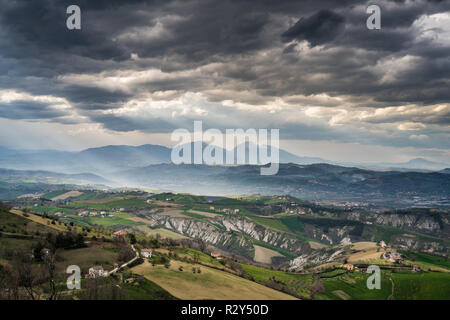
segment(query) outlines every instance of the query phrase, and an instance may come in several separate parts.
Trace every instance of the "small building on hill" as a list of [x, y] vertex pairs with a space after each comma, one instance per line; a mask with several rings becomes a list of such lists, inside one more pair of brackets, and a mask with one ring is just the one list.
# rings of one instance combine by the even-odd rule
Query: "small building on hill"
[[79, 216], [84, 217], [88, 216], [89, 214], [89, 212], [87, 211], [82, 211], [78, 213]]
[[388, 261], [389, 262], [400, 262], [402, 261], [402, 257], [397, 251], [393, 250], [389, 251], [388, 251], [383, 254], [384, 259]]
[[117, 231], [113, 233], [113, 238], [117, 238], [126, 236], [127, 233], [125, 231], [121, 230]]
[[104, 277], [108, 275], [108, 272], [104, 270], [102, 266], [93, 266], [95, 267], [91, 267], [88, 272], [88, 277], [91, 278], [99, 278]]
[[129, 284], [134, 282], [136, 280], [133, 278], [128, 278], [124, 280], [124, 282]]
[[210, 253], [210, 256], [214, 258], [215, 259], [220, 260], [225, 258], [220, 252], [216, 252], [214, 251]]
[[354, 270], [354, 265], [352, 264], [343, 264], [341, 267], [346, 270], [350, 271]]
[[142, 249], [141, 252], [141, 257], [144, 258], [151, 258], [152, 256], [152, 249]]

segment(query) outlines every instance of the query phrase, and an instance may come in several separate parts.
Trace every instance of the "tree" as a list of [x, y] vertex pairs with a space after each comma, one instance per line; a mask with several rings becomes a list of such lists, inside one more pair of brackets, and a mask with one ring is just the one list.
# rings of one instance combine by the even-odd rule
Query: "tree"
[[134, 258], [135, 256], [135, 252], [129, 247], [125, 246], [120, 249], [118, 259], [121, 262], [126, 262]]
[[34, 260], [39, 262], [42, 261], [43, 261], [43, 254], [44, 244], [43, 246], [42, 242], [38, 242], [34, 247], [32, 250], [33, 254]]
[[317, 293], [321, 293], [325, 292], [325, 288], [323, 284], [320, 280], [321, 279], [316, 279], [316, 280], [312, 286], [310, 288], [312, 298], [313, 296], [314, 298]]
[[36, 285], [41, 282], [39, 275], [33, 267], [32, 263], [32, 259], [31, 255], [22, 252], [17, 254], [13, 262], [13, 268], [17, 273], [17, 279], [18, 285], [24, 288], [30, 299], [35, 300], [38, 298], [38, 294], [36, 291]]
[[55, 272], [56, 268], [55, 261], [55, 254], [52, 252], [47, 253], [49, 254], [45, 254], [44, 259], [44, 265], [45, 269], [44, 270], [45, 274], [44, 276], [46, 277], [49, 284], [50, 290], [50, 294], [48, 298], [48, 300], [56, 300], [58, 296], [58, 290], [55, 281]]
[[199, 254], [198, 253], [194, 253], [194, 262], [197, 263], [199, 262]]
[[127, 235], [129, 239], [131, 244], [136, 244], [137, 241], [135, 235], [130, 233]]

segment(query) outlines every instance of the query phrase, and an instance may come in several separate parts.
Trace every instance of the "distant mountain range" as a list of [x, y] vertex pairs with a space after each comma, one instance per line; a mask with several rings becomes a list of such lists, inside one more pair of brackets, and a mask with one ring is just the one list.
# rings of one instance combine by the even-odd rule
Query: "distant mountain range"
[[6, 169], [0, 168], [0, 180], [4, 182], [11, 183], [19, 183], [23, 182], [30, 183], [69, 184], [111, 184], [111, 182], [98, 175], [90, 173], [69, 174], [57, 173], [48, 171], [36, 170], [37, 171], [29, 170], [16, 170]]
[[[157, 164], [171, 163], [171, 155], [172, 149], [165, 146], [145, 144], [147, 145], [136, 146], [120, 145], [91, 148], [78, 152], [70, 152], [51, 150], [41, 150], [37, 151], [25, 150], [15, 150], [4, 148], [0, 148], [0, 167], [24, 170], [46, 170], [70, 173], [93, 172], [101, 174], [105, 174], [121, 170]], [[320, 162], [326, 162], [326, 160], [320, 158], [302, 157], [297, 156], [284, 150], [279, 150], [280, 163], [291, 163], [308, 164]], [[245, 145], [246, 154], [248, 155], [249, 145]], [[190, 161], [193, 163], [193, 154]], [[236, 162], [236, 156], [237, 152], [235, 152], [235, 164]], [[222, 151], [225, 158], [225, 150]], [[192, 145], [190, 150], [194, 150]], [[248, 164], [248, 156], [246, 162]]]
[[[37, 192], [46, 188], [42, 184], [51, 184], [107, 185], [111, 187], [133, 187], [198, 194], [219, 195], [260, 194], [269, 195], [292, 195], [305, 200], [330, 201], [352, 201], [368, 203], [372, 205], [387, 207], [450, 207], [450, 175], [446, 169], [441, 172], [378, 171], [325, 164], [300, 165], [296, 164], [280, 164], [277, 175], [267, 176], [260, 175], [261, 165], [215, 166], [165, 163], [139, 167], [128, 168], [105, 174], [104, 178], [98, 175], [89, 173], [77, 174], [66, 174], [44, 171], [0, 169], [0, 199], [20, 195], [22, 190], [32, 191], [32, 184], [36, 184]], [[99, 155], [106, 156], [101, 151]]]
[[[171, 163], [171, 148], [158, 145], [145, 144], [140, 146], [114, 145], [87, 149], [77, 152], [72, 152], [52, 150], [16, 150], [0, 147], [0, 167], [21, 170], [46, 170], [55, 172], [74, 173], [92, 172], [97, 174], [104, 175], [123, 170], [157, 164]], [[438, 171], [450, 167], [450, 164], [437, 163], [422, 158], [414, 159], [404, 163], [379, 163], [369, 164], [347, 163], [339, 163], [316, 157], [303, 157], [295, 155], [279, 148], [279, 157], [280, 163], [310, 164], [319, 163], [325, 163], [379, 170], [383, 169], [426, 170]], [[247, 142], [244, 147], [247, 155], [250, 147]], [[248, 155], [245, 162], [240, 164], [249, 164]], [[235, 164], [237, 160], [236, 147], [235, 152]], [[258, 163], [265, 164], [259, 160]], [[225, 156], [225, 150], [222, 151]]]
[[450, 175], [436, 172], [416, 172], [382, 171], [365, 170], [354, 167], [345, 167], [327, 164], [298, 165], [294, 164], [280, 164], [278, 175], [266, 176], [260, 176], [260, 166], [252, 165], [228, 166], [183, 165], [165, 164], [160, 164], [117, 172], [112, 178], [118, 183], [133, 187], [145, 187], [153, 189], [162, 189], [201, 194], [253, 194], [257, 193], [269, 195], [276, 194], [288, 194], [296, 196], [302, 199], [315, 200], [376, 201], [387, 205], [391, 202], [397, 205], [402, 202], [407, 206], [417, 205], [421, 206], [436, 205], [448, 206], [450, 198]]
[[399, 163], [383, 163], [375, 164], [374, 167], [384, 168], [391, 169], [397, 168], [410, 169], [435, 170], [441, 170], [445, 168], [449, 167], [449, 164], [435, 162], [427, 160], [423, 158], [414, 158], [416, 159], [412, 159], [407, 162]]

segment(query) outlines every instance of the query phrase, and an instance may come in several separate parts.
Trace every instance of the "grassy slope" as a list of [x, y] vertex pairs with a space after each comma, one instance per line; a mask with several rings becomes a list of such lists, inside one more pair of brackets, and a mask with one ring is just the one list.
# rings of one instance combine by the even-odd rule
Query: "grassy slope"
[[441, 256], [437, 256], [429, 254], [416, 252], [407, 251], [403, 250], [399, 250], [399, 253], [403, 254], [406, 258], [413, 261], [413, 263], [419, 264], [423, 267], [428, 268], [426, 267], [436, 266], [441, 267], [445, 269], [450, 270], [450, 260], [445, 257]]
[[150, 236], [155, 237], [158, 233], [161, 237], [165, 238], [176, 239], [185, 239], [189, 237], [187, 237], [182, 235], [174, 232], [170, 230], [161, 228], [153, 229], [152, 229], [145, 225], [139, 225], [141, 226], [133, 227], [134, 228], [142, 232], [147, 236]]
[[185, 248], [181, 249], [178, 249], [174, 251], [181, 257], [186, 257], [192, 259], [194, 259], [195, 255], [197, 255], [199, 259], [200, 262], [220, 267], [224, 267], [217, 260], [210, 256], [200, 251], [190, 248]]
[[0, 211], [0, 231], [11, 233], [26, 234], [32, 235], [37, 232], [43, 235], [49, 232], [54, 232], [54, 229], [51, 228], [39, 223], [32, 221], [28, 220], [27, 218], [22, 215], [10, 213], [11, 212]]
[[[161, 286], [173, 295], [182, 299], [253, 299], [257, 300], [274, 299], [295, 299], [293, 297], [231, 274], [200, 265], [201, 273], [194, 273], [190, 270], [194, 265], [188, 263], [176, 261], [171, 261], [170, 269], [157, 265], [153, 267], [150, 263], [146, 261], [142, 264], [133, 268], [133, 272], [142, 275]], [[178, 271], [178, 266], [184, 266], [184, 271]]]
[[350, 272], [336, 277], [320, 279], [325, 286], [326, 292], [318, 296], [319, 298], [324, 299], [339, 300], [341, 299], [336, 292], [343, 291], [350, 299], [363, 300], [386, 300], [391, 294], [392, 290], [391, 283], [387, 275], [382, 272], [381, 287], [380, 291], [376, 289], [372, 290], [369, 290], [366, 285], [367, 278], [368, 278], [370, 274]]
[[394, 283], [394, 299], [450, 299], [450, 274], [446, 273], [429, 272], [419, 273], [392, 273], [388, 271], [382, 271], [381, 290], [374, 289], [372, 290], [367, 289], [366, 282], [370, 274], [350, 272], [343, 275], [331, 278], [321, 279], [327, 291], [319, 296], [321, 299], [340, 299], [336, 291], [343, 291], [350, 299], [363, 300], [386, 300], [392, 295], [392, 283], [390, 279], [391, 275]]
[[57, 271], [64, 274], [64, 270], [70, 265], [78, 265], [81, 269], [83, 274], [88, 272], [89, 268], [94, 266], [99, 265], [103, 266], [105, 270], [113, 270], [113, 265], [117, 260], [118, 254], [117, 250], [108, 250], [100, 246], [93, 246], [95, 247], [82, 248], [78, 249], [66, 250], [58, 250], [57, 254], [58, 258], [57, 267]]
[[450, 300], [450, 273], [426, 272], [425, 273], [409, 274], [393, 273], [392, 278], [394, 282], [394, 295], [395, 299], [407, 300], [412, 299], [443, 299]]
[[251, 265], [241, 264], [247, 276], [252, 277], [257, 283], [265, 284], [269, 282], [270, 278], [274, 278], [278, 281], [282, 282], [289, 288], [295, 291], [300, 295], [304, 297], [309, 297], [310, 295], [309, 291], [307, 288], [312, 285], [313, 281], [311, 275], [303, 275], [288, 273], [280, 271], [267, 269]]
[[[34, 214], [28, 213], [28, 216], [25, 218], [38, 224], [46, 226], [57, 231], [62, 231], [62, 232], [66, 231], [66, 229], [63, 225], [55, 224], [49, 224], [47, 223], [51, 221], [50, 220]], [[24, 217], [23, 212], [19, 210], [12, 210], [9, 212], [22, 217]]]
[[130, 284], [121, 284], [121, 298], [124, 300], [175, 300], [176, 298], [167, 291], [155, 283], [141, 276], [137, 281], [140, 285]]
[[99, 225], [103, 227], [110, 227], [118, 225], [130, 226], [133, 225], [137, 225], [140, 223], [134, 221], [122, 218], [116, 217], [108, 217], [104, 218], [100, 217], [88, 217], [87, 219], [90, 224], [93, 225]]
[[149, 207], [150, 205], [143, 199], [136, 198], [132, 197], [133, 198], [129, 198], [120, 200], [115, 200], [107, 202], [98, 203], [92, 202], [87, 202], [77, 201], [71, 202], [71, 206], [78, 207], [85, 207], [97, 209], [102, 210], [110, 210], [114, 208], [124, 208], [131, 207], [140, 208]]
[[67, 208], [62, 208], [54, 206], [41, 206], [35, 207], [27, 206], [26, 209], [28, 209], [33, 212], [40, 213], [46, 213], [53, 214], [57, 212], [62, 212], [68, 214], [75, 214], [76, 212], [76, 210]]
[[257, 223], [269, 228], [279, 231], [284, 232], [288, 232], [290, 231], [288, 227], [279, 220], [277, 219], [271, 218], [267, 218], [255, 216], [251, 216], [250, 218]]

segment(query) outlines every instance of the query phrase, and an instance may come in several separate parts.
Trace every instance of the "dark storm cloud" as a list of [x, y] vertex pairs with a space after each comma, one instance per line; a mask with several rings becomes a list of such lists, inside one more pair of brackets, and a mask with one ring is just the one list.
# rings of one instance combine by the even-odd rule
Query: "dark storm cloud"
[[329, 10], [322, 10], [317, 13], [309, 17], [300, 19], [297, 23], [281, 35], [286, 41], [290, 41], [294, 39], [301, 40], [306, 40], [313, 46], [320, 45], [331, 41], [337, 37], [343, 30], [345, 18]]
[[[103, 123], [107, 129], [123, 132], [127, 132], [137, 130], [144, 131], [150, 133], [169, 133], [176, 129], [180, 127], [180, 124], [177, 125], [162, 118], [158, 117], [154, 117], [150, 119], [137, 118], [127, 117], [122, 117], [114, 115], [106, 114], [108, 115], [100, 114], [92, 114], [90, 117], [92, 121]], [[186, 120], [186, 124], [188, 123]]]
[[108, 105], [110, 103], [114, 103], [126, 102], [132, 96], [124, 92], [107, 90], [102, 88], [94, 87], [89, 87], [78, 85], [65, 86], [65, 87], [61, 89], [61, 93], [70, 101], [75, 103], [86, 104]]
[[25, 119], [29, 120], [42, 119], [51, 119], [61, 117], [68, 114], [64, 111], [51, 108], [49, 104], [45, 103], [38, 102], [22, 101], [13, 101], [15, 102], [5, 103], [0, 102], [0, 117], [10, 119]]
[[[157, 93], [151, 101], [181, 99], [185, 93], [201, 94], [210, 104], [202, 107], [214, 126], [218, 128], [227, 116], [245, 120], [252, 125], [272, 115], [265, 111], [234, 111], [219, 104], [226, 100], [249, 105], [241, 108], [273, 104], [278, 100], [298, 102], [299, 108], [313, 104], [311, 96], [346, 97], [339, 101], [318, 101], [317, 105], [333, 109], [347, 103], [354, 108], [380, 108], [408, 104], [420, 105], [449, 103], [450, 63], [450, 43], [436, 44], [435, 39], [421, 37], [413, 25], [421, 16], [449, 11], [450, 3], [445, 1], [377, 1], [382, 10], [382, 29], [371, 31], [366, 28], [366, 6], [372, 2], [350, 1], [331, 1], [213, 0], [201, 1], [141, 0], [62, 1], [50, 0], [16, 1], [0, 0], [0, 89], [12, 89], [37, 96], [44, 95], [65, 98], [79, 113], [111, 130], [124, 131], [143, 130], [153, 132], [167, 132], [183, 125], [197, 116], [188, 110], [174, 110], [184, 116], [184, 121], [148, 112], [150, 119], [121, 113], [113, 114], [105, 111], [121, 108], [129, 102]], [[291, 124], [286, 117], [273, 124], [284, 130], [289, 138], [357, 140], [365, 136], [372, 143], [378, 139], [371, 131], [359, 131], [314, 124]], [[66, 123], [73, 121], [44, 105], [28, 105], [24, 102], [8, 115], [3, 105], [0, 117], [23, 119], [43, 119]], [[72, 4], [80, 5], [82, 12], [82, 30], [70, 31], [66, 28], [66, 7]], [[448, 115], [440, 114], [398, 119], [442, 126], [448, 124]], [[143, 72], [156, 69], [162, 73], [145, 77], [130, 75], [130, 80], [122, 83], [118, 79], [123, 72]], [[415, 142], [402, 133], [394, 144]], [[390, 124], [396, 117], [380, 122], [373, 120], [371, 124]], [[96, 74], [95, 80], [81, 80], [85, 74]], [[379, 137], [380, 143], [389, 144], [389, 138]], [[167, 107], [167, 113], [175, 111]]]

